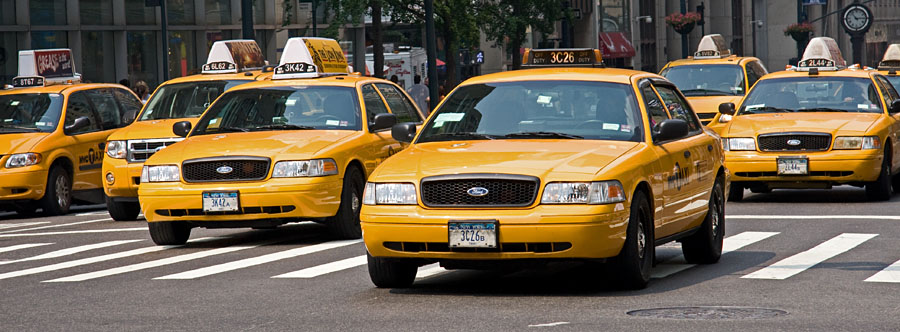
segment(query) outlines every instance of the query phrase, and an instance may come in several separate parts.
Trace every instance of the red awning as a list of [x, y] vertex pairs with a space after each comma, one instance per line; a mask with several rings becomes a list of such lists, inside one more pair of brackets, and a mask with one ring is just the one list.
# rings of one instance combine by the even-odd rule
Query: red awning
[[600, 45], [603, 58], [627, 58], [635, 56], [635, 50], [630, 40], [621, 32], [610, 32], [608, 33], [600, 33]]

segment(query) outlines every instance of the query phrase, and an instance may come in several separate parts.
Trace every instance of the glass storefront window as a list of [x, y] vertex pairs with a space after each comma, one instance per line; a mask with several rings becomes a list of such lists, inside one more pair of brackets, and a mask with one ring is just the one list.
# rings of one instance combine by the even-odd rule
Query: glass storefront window
[[15, 1], [0, 1], [0, 25], [15, 25], [16, 23]]
[[231, 30], [221, 30], [217, 31], [207, 31], [206, 34], [207, 45], [207, 49], [211, 48], [214, 42], [222, 40], [228, 40], [233, 39], [233, 35]]
[[265, 19], [265, 2], [262, 0], [253, 0], [253, 15], [254, 25], [261, 24], [266, 24]]
[[169, 79], [199, 73], [199, 69], [196, 60], [195, 42], [194, 38], [193, 31], [173, 31], [169, 33]]
[[133, 84], [139, 81], [145, 81], [152, 90], [159, 84], [158, 74], [159, 42], [159, 36], [157, 32], [151, 31], [129, 31], [127, 34], [127, 50], [128, 52], [126, 62], [128, 66], [128, 79]]
[[11, 84], [13, 77], [17, 76], [17, 32], [0, 32], [0, 85], [7, 84]]
[[211, 25], [224, 25], [231, 24], [232, 21], [231, 0], [205, 0], [206, 24]]
[[126, 18], [126, 23], [130, 25], [157, 25], [156, 18], [156, 14], [159, 7], [146, 7], [145, 0], [125, 0]]
[[601, 32], [630, 32], [631, 28], [629, 23], [630, 13], [629, 8], [630, 8], [628, 0], [600, 0], [600, 12], [601, 16], [600, 21], [600, 26]]
[[81, 0], [79, 3], [81, 21], [83, 25], [109, 25], [113, 24], [113, 17], [112, 0]]
[[29, 1], [31, 21], [32, 25], [64, 25], [67, 23], [66, 16], [66, 8], [65, 1], [53, 0], [32, 0]]
[[68, 43], [67, 32], [63, 31], [31, 31], [32, 43], [32, 49], [57, 48], [68, 48]]
[[81, 68], [77, 68], [82, 74], [85, 81], [89, 81], [97, 83], [113, 83], [118, 81], [115, 75], [115, 58], [113, 32], [109, 31], [84, 31], [82, 34], [82, 63]]
[[195, 23], [195, 15], [194, 0], [168, 0], [167, 4], [168, 18], [168, 24], [175, 25], [191, 25]]

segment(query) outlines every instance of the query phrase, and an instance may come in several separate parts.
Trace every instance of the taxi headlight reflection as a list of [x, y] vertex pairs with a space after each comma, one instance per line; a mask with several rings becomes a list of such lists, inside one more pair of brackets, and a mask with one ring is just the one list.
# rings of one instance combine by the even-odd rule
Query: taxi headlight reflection
[[625, 201], [625, 197], [623, 187], [619, 181], [605, 181], [601, 182], [552, 183], [546, 184], [541, 201], [542, 204], [605, 204]]
[[161, 166], [144, 166], [142, 170], [141, 179], [141, 183], [150, 182], [175, 182], [180, 181], [180, 174], [178, 166], [174, 165], [163, 165]]
[[8, 168], [14, 168], [35, 165], [41, 162], [41, 155], [37, 153], [21, 153], [11, 155], [7, 160], [5, 167]]
[[337, 174], [338, 173], [335, 161], [331, 159], [316, 159], [312, 160], [288, 161], [277, 162], [274, 167], [272, 176], [273, 178], [296, 177], [311, 177]]
[[365, 188], [363, 198], [363, 204], [368, 205], [393, 204], [394, 205], [413, 205], [417, 204], [415, 184], [409, 183], [374, 183], [368, 182]]
[[752, 151], [756, 150], [755, 142], [753, 138], [727, 138], [723, 147], [725, 151]]
[[840, 136], [835, 139], [833, 147], [834, 150], [863, 150], [878, 149], [881, 147], [880, 140], [877, 136], [864, 136], [860, 137], [846, 136]]
[[126, 141], [108, 141], [106, 147], [106, 153], [109, 157], [117, 159], [122, 159], [126, 157]]

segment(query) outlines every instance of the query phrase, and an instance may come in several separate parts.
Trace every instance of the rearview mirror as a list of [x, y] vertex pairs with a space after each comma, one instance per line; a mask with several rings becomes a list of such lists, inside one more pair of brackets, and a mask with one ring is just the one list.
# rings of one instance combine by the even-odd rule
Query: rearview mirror
[[383, 113], [375, 115], [372, 123], [369, 124], [369, 130], [372, 132], [392, 127], [397, 121], [396, 115], [389, 113]]
[[72, 124], [64, 126], [64, 132], [74, 132], [79, 131], [86, 128], [90, 126], [90, 118], [83, 116], [75, 119]]
[[689, 127], [687, 122], [681, 119], [670, 119], [662, 121], [658, 125], [658, 132], [655, 138], [660, 141], [666, 141], [678, 139], [682, 138], [687, 136], [689, 132]]
[[408, 122], [409, 123], [402, 123], [393, 125], [391, 134], [394, 139], [400, 142], [410, 143], [415, 136], [416, 132], [416, 124]]
[[190, 121], [181, 121], [174, 124], [173, 125], [173, 129], [172, 129], [174, 134], [180, 137], [186, 137], [192, 129], [192, 125]]
[[729, 103], [721, 103], [718, 108], [719, 113], [727, 115], [734, 115], [735, 113], [735, 104], [733, 103], [727, 102]]

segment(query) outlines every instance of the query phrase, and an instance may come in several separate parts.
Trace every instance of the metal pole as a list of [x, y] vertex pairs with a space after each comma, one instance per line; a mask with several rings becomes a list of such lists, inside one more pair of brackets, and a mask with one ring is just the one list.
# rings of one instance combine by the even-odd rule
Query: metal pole
[[318, 22], [317, 21], [317, 4], [318, 0], [312, 0], [312, 34], [313, 38], [318, 36], [317, 31], [317, 26]]
[[434, 110], [439, 101], [438, 86], [438, 77], [436, 61], [436, 42], [434, 18], [434, 0], [424, 0], [426, 29], [426, 51], [428, 71], [430, 98], [430, 102], [429, 109]]
[[[687, 58], [689, 54], [688, 37], [686, 33], [685, 34], [681, 34], [682, 54], [682, 58]], [[687, 7], [686, 0], [681, 0], [680, 3], [680, 10], [681, 14], [685, 14], [687, 9]]]
[[241, 8], [242, 16], [242, 39], [255, 39], [253, 28], [253, 13], [252, 0], [242, 0]]
[[169, 81], [169, 49], [167, 31], [167, 5], [166, 7], [167, 0], [160, 0], [161, 22], [161, 37], [163, 53], [162, 57], [163, 71], [163, 81]]

